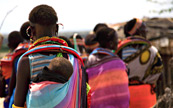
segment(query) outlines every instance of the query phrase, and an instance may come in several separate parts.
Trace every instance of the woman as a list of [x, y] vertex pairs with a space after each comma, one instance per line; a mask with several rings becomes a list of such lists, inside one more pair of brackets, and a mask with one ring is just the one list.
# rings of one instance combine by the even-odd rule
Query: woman
[[111, 51], [117, 49], [118, 38], [117, 34], [115, 30], [110, 28], [102, 28], [96, 32], [96, 40], [98, 41], [100, 46], [92, 51], [88, 58], [88, 60], [86, 64], [86, 71], [88, 75], [88, 82], [91, 88], [91, 108], [128, 108], [129, 104], [129, 99], [128, 80], [126, 66], [122, 60], [116, 55]]

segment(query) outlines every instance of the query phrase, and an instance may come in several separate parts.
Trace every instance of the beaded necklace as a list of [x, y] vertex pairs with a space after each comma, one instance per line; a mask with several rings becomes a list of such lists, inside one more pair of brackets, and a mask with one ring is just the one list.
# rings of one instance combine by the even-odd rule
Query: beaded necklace
[[45, 37], [40, 38], [35, 41], [30, 47], [29, 50], [39, 45], [51, 44], [55, 44], [59, 45], [68, 46], [67, 42], [64, 40], [54, 36], [54, 37], [45, 36]]

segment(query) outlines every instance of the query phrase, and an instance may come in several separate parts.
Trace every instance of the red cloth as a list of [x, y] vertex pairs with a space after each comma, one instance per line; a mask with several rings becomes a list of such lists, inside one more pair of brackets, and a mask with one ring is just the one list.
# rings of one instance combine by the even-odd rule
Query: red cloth
[[156, 102], [156, 96], [155, 92], [153, 95], [151, 92], [151, 85], [147, 84], [143, 84], [145, 85], [133, 85], [129, 86], [130, 96], [130, 108], [149, 108], [153, 106]]

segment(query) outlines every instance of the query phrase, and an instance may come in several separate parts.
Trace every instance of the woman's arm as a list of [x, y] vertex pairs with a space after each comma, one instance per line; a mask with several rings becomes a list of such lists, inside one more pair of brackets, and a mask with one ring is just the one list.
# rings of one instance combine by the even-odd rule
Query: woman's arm
[[17, 73], [16, 80], [16, 87], [14, 99], [14, 105], [19, 107], [23, 107], [26, 100], [26, 96], [28, 91], [30, 80], [30, 68], [29, 61], [28, 57], [23, 57], [19, 62]]

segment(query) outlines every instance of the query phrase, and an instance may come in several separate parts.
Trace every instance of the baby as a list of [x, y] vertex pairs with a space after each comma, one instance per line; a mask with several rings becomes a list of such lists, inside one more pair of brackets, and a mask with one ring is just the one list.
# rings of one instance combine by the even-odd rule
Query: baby
[[36, 82], [47, 81], [52, 81], [62, 83], [64, 83], [68, 81], [73, 72], [73, 67], [69, 60], [65, 59], [67, 58], [61, 57], [57, 57], [53, 59], [52, 59], [48, 67], [46, 66], [44, 67], [42, 72], [40, 72], [37, 76], [32, 79], [33, 82], [38, 83]]

